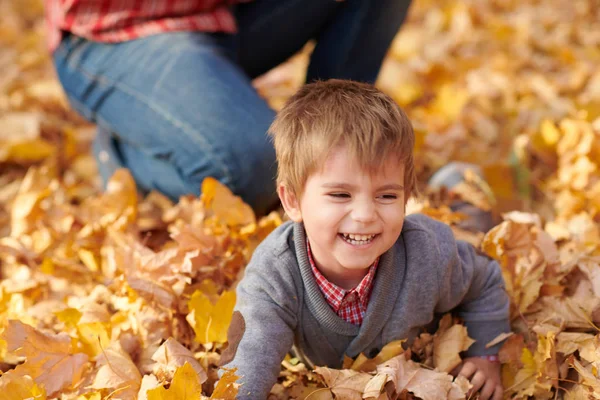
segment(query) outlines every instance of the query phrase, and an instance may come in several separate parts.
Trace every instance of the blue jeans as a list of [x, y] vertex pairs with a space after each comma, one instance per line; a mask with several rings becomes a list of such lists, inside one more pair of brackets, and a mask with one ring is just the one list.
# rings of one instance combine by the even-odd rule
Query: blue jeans
[[167, 33], [116, 44], [97, 43], [67, 33], [54, 54], [54, 62], [61, 82], [74, 109], [99, 127], [93, 148], [104, 183], [118, 167], [128, 167], [142, 192], [157, 189], [174, 200], [185, 194], [199, 194], [202, 179], [213, 176], [228, 186], [250, 204], [258, 214], [264, 214], [278, 204], [274, 181], [276, 170], [275, 153], [266, 134], [275, 113], [251, 86], [251, 80], [289, 58], [313, 38], [317, 42], [307, 73], [307, 80], [338, 78], [374, 82], [383, 59], [406, 14], [411, 0], [255, 0], [254, 2], [237, 5], [233, 10], [239, 26], [238, 34], [187, 32]]

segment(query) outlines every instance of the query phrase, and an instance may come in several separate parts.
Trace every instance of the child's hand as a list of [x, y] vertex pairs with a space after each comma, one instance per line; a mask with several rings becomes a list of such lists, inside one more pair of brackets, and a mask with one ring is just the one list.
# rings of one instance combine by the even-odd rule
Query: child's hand
[[499, 363], [490, 361], [484, 358], [476, 357], [464, 358], [462, 365], [457, 368], [459, 376], [463, 376], [469, 380], [473, 386], [466, 397], [468, 398], [479, 391], [479, 399], [484, 400], [501, 400], [503, 397], [503, 389], [501, 379], [501, 364]]

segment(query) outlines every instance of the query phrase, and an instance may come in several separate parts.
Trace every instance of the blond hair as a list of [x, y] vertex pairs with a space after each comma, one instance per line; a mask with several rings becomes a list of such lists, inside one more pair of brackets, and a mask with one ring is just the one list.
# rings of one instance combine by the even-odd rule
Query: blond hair
[[390, 156], [395, 157], [404, 164], [404, 176], [405, 200], [417, 193], [413, 156], [414, 134], [412, 126], [407, 116], [391, 98], [373, 86], [368, 84], [344, 80], [327, 80], [305, 85], [293, 96], [289, 99], [272, 124], [269, 131], [274, 143], [278, 164], [277, 183], [285, 185], [300, 197], [308, 176], [321, 168], [333, 148], [343, 145], [363, 169], [371, 171], [377, 171]]

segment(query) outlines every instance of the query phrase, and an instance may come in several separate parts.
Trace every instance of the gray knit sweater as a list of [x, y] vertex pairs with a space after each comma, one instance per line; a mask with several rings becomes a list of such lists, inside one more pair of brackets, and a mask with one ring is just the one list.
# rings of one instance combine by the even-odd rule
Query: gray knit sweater
[[498, 346], [486, 349], [485, 345], [500, 333], [509, 332], [509, 304], [499, 266], [496, 262], [479, 254], [471, 245], [454, 239], [451, 229], [446, 225], [422, 215], [411, 215], [406, 218], [401, 235], [392, 248], [381, 256], [366, 314], [361, 326], [355, 326], [338, 317], [325, 300], [313, 276], [307, 256], [305, 231], [302, 224], [288, 222], [279, 227], [266, 238], [256, 250], [237, 289], [237, 302], [229, 336], [230, 345], [223, 357], [226, 368], [237, 368], [243, 384], [238, 395], [238, 399], [265, 399], [279, 374], [281, 361], [293, 345], [315, 365], [340, 368], [345, 354], [353, 358], [362, 353], [372, 358], [388, 341], [409, 338], [409, 343], [440, 314], [453, 310], [464, 319], [469, 335], [477, 341], [467, 351], [468, 356], [498, 353]]

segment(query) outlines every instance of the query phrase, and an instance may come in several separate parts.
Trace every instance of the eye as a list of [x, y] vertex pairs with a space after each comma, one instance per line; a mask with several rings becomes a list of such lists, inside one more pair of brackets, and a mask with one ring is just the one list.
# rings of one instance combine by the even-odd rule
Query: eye
[[335, 198], [343, 199], [346, 198], [350, 198], [350, 196], [348, 193], [340, 192], [336, 192], [332, 193], [328, 193], [328, 196]]
[[388, 201], [395, 200], [399, 197], [395, 194], [384, 194], [379, 196], [380, 199]]

